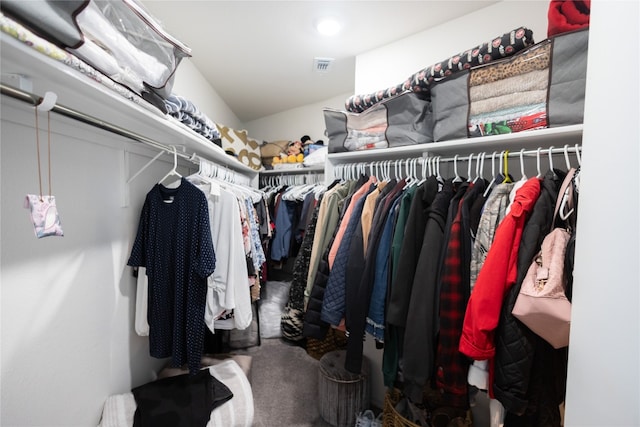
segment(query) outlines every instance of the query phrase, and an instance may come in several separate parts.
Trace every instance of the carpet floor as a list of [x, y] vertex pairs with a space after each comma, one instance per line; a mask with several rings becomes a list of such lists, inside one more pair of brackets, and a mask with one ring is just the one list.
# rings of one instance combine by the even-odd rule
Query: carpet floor
[[325, 422], [320, 415], [318, 405], [318, 361], [307, 354], [303, 348], [288, 344], [280, 338], [261, 339], [261, 345], [247, 349], [246, 353], [252, 356], [251, 379], [255, 408], [254, 427], [331, 427], [329, 423]]

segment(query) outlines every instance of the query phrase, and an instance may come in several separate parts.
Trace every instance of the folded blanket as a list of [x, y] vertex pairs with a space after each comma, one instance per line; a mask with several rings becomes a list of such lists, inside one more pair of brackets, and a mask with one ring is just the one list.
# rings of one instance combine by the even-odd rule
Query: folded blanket
[[388, 142], [383, 134], [382, 136], [363, 137], [353, 136], [347, 137], [344, 143], [345, 148], [349, 151], [355, 151], [382, 148], [388, 148]]
[[485, 64], [498, 59], [507, 57], [534, 44], [532, 31], [524, 27], [520, 27], [484, 43], [453, 56], [445, 60], [432, 65], [419, 71], [400, 84], [371, 94], [351, 96], [344, 105], [347, 111], [360, 113], [383, 100], [398, 95], [407, 90], [418, 92], [430, 92], [430, 86], [436, 81], [446, 78], [455, 73], [479, 65]]
[[507, 120], [503, 120], [499, 121], [482, 123], [469, 127], [469, 136], [474, 137], [490, 135], [495, 135], [506, 134], [529, 130], [542, 129], [547, 127], [547, 121], [546, 110], [542, 110], [537, 112]]
[[533, 90], [530, 91], [508, 94], [497, 97], [490, 98], [470, 103], [469, 115], [472, 116], [518, 106], [543, 103], [547, 100], [547, 90]]
[[469, 117], [469, 128], [487, 123], [494, 123], [502, 121], [512, 120], [517, 118], [537, 114], [546, 111], [547, 103], [538, 103], [540, 104], [524, 105], [490, 112]]
[[471, 102], [479, 101], [486, 99], [510, 94], [535, 90], [547, 90], [549, 79], [549, 69], [542, 70], [537, 70], [481, 85], [473, 86], [469, 87], [469, 98]]
[[558, 34], [583, 28], [589, 26], [590, 14], [590, 0], [551, 0], [548, 12], [548, 29], [547, 36], [550, 37]]
[[183, 97], [173, 94], [165, 101], [168, 114], [174, 117], [193, 130], [208, 139], [214, 141], [222, 137], [215, 124], [190, 101]]
[[507, 60], [489, 65], [485, 67], [479, 67], [471, 70], [469, 80], [469, 86], [475, 86], [494, 82], [509, 77], [537, 70], [548, 69], [550, 65], [551, 45], [550, 41], [543, 41], [537, 45]]

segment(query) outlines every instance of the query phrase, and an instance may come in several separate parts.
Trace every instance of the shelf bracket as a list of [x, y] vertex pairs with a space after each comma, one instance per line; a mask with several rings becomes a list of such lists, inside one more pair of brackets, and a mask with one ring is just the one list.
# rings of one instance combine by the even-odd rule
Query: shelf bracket
[[26, 75], [15, 73], [2, 73], [2, 76], [6, 79], [14, 81], [17, 81], [17, 86], [22, 90], [28, 92], [33, 92], [33, 82], [32, 78]]
[[128, 185], [129, 184], [134, 180], [145, 170], [161, 156], [161, 155], [165, 153], [164, 149], [157, 154], [139, 170], [136, 173], [126, 180], [126, 184]]

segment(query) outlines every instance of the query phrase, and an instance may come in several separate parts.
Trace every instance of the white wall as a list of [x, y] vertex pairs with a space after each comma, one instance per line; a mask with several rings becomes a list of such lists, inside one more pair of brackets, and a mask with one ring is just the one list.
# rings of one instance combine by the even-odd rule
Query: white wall
[[397, 85], [416, 72], [428, 66], [446, 59], [458, 53], [492, 39], [520, 26], [524, 26], [532, 30], [535, 41], [541, 41], [547, 37], [547, 18], [548, 2], [535, 0], [531, 1], [507, 0], [401, 40], [360, 55], [356, 56], [356, 67], [355, 94], [365, 94]]
[[324, 135], [325, 125], [323, 113], [323, 108], [327, 108], [344, 109], [345, 101], [352, 94], [346, 93], [320, 102], [301, 107], [258, 119], [245, 123], [245, 127], [248, 131], [248, 134], [262, 141], [287, 140], [299, 140], [302, 136], [307, 135], [314, 141], [321, 139], [328, 145], [328, 138]]
[[[639, 60], [636, 54], [612, 76], [604, 58], [623, 57], [629, 52], [639, 53], [640, 31], [640, 7], [637, 1], [595, 1], [591, 3], [590, 38], [583, 143], [583, 171], [581, 181], [574, 273], [574, 285], [565, 426], [640, 426], [640, 245], [640, 177], [638, 170], [640, 133], [638, 123], [640, 112]], [[601, 123], [617, 123], [613, 128]], [[603, 179], [610, 172], [613, 179]]]
[[[1, 353], [1, 425], [21, 427], [48, 426], [83, 427], [96, 426], [107, 395], [129, 391], [133, 387], [149, 381], [165, 361], [149, 358], [148, 339], [135, 336], [133, 321], [136, 284], [126, 264], [145, 194], [171, 167], [164, 157], [142, 173], [129, 187], [130, 206], [123, 208], [125, 179], [134, 173], [156, 153], [107, 133], [52, 114], [52, 187], [57, 203], [65, 236], [36, 239], [23, 201], [26, 193], [39, 193], [33, 109], [23, 103], [3, 96], [0, 141], [0, 205]], [[43, 130], [41, 134], [43, 185], [46, 194], [48, 185], [46, 134]], [[123, 170], [124, 148], [132, 151], [129, 170]], [[42, 114], [39, 126], [46, 129], [46, 115]]]
[[[491, 6], [399, 41], [376, 49], [356, 57], [356, 70], [355, 93], [365, 94], [400, 83], [408, 77], [423, 68], [446, 59], [455, 54], [485, 42], [521, 26], [525, 26], [533, 31], [534, 40], [541, 41], [547, 37], [547, 19], [548, 1], [506, 1]], [[363, 351], [372, 364], [371, 382], [372, 386], [372, 402], [380, 408], [383, 404], [385, 391], [382, 375], [382, 351], [376, 349], [371, 339], [368, 338]]]
[[174, 85], [172, 89], [173, 93], [184, 97], [192, 102], [203, 113], [215, 123], [224, 125], [231, 128], [240, 130], [244, 128], [242, 123], [235, 114], [220, 97], [190, 60], [187, 58], [180, 63], [175, 76]]
[[236, 129], [245, 129], [250, 137], [259, 141], [288, 140], [298, 140], [304, 135], [308, 135], [315, 141], [321, 139], [328, 143], [328, 139], [324, 135], [325, 125], [322, 109], [326, 107], [330, 108], [343, 109], [345, 101], [351, 94], [347, 93], [316, 103], [293, 109], [244, 123], [234, 114], [204, 78], [200, 72], [189, 60], [185, 59], [181, 63], [177, 72], [172, 92], [190, 100], [205, 114], [214, 122]]

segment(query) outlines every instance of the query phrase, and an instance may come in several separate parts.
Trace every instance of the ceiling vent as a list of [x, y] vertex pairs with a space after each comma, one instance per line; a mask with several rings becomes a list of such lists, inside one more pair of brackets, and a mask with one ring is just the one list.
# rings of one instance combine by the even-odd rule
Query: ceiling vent
[[326, 73], [330, 71], [332, 64], [334, 60], [333, 58], [327, 58], [315, 57], [313, 63], [313, 70], [319, 73]]

